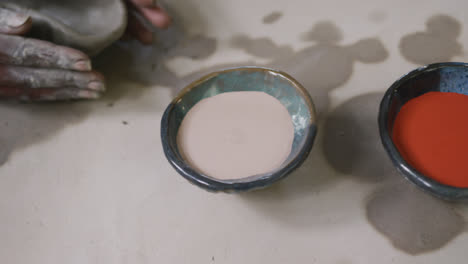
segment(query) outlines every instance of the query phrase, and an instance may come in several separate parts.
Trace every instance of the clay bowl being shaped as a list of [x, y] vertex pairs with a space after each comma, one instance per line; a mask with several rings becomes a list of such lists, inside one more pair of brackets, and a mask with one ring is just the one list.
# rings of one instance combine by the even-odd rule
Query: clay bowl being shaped
[[[317, 129], [315, 109], [310, 95], [299, 83], [286, 73], [270, 69], [255, 67], [242, 67], [219, 71], [209, 74], [190, 84], [177, 95], [167, 108], [162, 118], [161, 125], [161, 137], [164, 152], [168, 160], [178, 173], [192, 183], [209, 191], [238, 192], [266, 187], [284, 178], [303, 163], [311, 150]], [[203, 99], [222, 93], [233, 92], [235, 91], [258, 91], [267, 93], [280, 101], [288, 111], [293, 121], [294, 137], [291, 151], [288, 157], [279, 168], [268, 173], [232, 180], [221, 180], [203, 174], [190, 166], [182, 156], [177, 144], [177, 136], [179, 127], [185, 115], [195, 104]]]
[[94, 55], [117, 40], [123, 35], [126, 25], [127, 19], [126, 10], [123, 1], [117, 0], [49, 0], [45, 1], [31, 0], [2, 0], [0, 6], [6, 8], [27, 14], [33, 19], [32, 36], [54, 42], [56, 44], [68, 46], [82, 50], [90, 55]]
[[411, 166], [402, 156], [395, 145], [392, 139], [392, 130], [395, 119], [401, 107], [410, 100], [431, 91], [452, 92], [468, 95], [468, 63], [440, 63], [428, 65], [417, 69], [407, 74], [398, 80], [388, 89], [381, 102], [378, 120], [381, 139], [385, 149], [393, 163], [404, 177], [424, 190], [440, 198], [448, 200], [468, 200], [468, 188], [459, 188], [443, 184], [428, 177]]

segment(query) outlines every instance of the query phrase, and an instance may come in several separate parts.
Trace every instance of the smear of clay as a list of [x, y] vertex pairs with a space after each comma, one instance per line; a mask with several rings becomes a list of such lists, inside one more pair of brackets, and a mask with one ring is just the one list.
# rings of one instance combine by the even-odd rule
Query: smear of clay
[[403, 37], [400, 41], [399, 47], [402, 54], [408, 61], [421, 65], [438, 62], [450, 61], [455, 56], [462, 54], [462, 45], [457, 40], [461, 32], [461, 24], [455, 18], [445, 15], [437, 15], [430, 18], [426, 23], [426, 31], [409, 34]]
[[262, 18], [262, 22], [265, 24], [272, 24], [276, 22], [281, 18], [283, 14], [281, 12], [277, 11], [274, 11], [266, 15]]
[[208, 37], [201, 35], [193, 35], [192, 37], [186, 38], [179, 42], [177, 46], [172, 48], [168, 50], [166, 57], [185, 57], [195, 59], [202, 59], [207, 57], [215, 52], [217, 44], [216, 39]]
[[383, 45], [379, 39], [375, 38], [366, 38], [360, 40], [355, 43], [348, 46], [348, 50], [353, 58], [354, 58], [361, 62], [366, 63], [377, 63], [382, 61], [388, 57], [388, 53]]
[[342, 38], [342, 34], [338, 27], [331, 22], [327, 21], [323, 21], [314, 26], [311, 30], [302, 36], [303, 40], [314, 41], [315, 43], [296, 52], [292, 52], [291, 46], [281, 46], [277, 45], [271, 40], [265, 38], [257, 39], [253, 39], [246, 36], [236, 36], [232, 41], [233, 45], [244, 50], [254, 56], [274, 59], [269, 63], [261, 66], [282, 70], [290, 74], [300, 82], [309, 92], [314, 100], [315, 105], [319, 114], [327, 111], [329, 102], [328, 95], [329, 91], [342, 85], [352, 76], [353, 66], [356, 61], [360, 61], [366, 63], [377, 63], [383, 61], [388, 57], [388, 53], [380, 40], [375, 38], [364, 39], [347, 46], [343, 46], [338, 43]]
[[375, 10], [371, 12], [368, 17], [370, 21], [374, 22], [375, 23], [380, 23], [384, 21], [387, 17], [387, 13], [381, 10]]
[[241, 49], [252, 55], [263, 58], [271, 59], [284, 57], [291, 56], [294, 54], [291, 46], [287, 45], [278, 45], [270, 39], [266, 37], [255, 38], [251, 38], [248, 36], [243, 34], [239, 34], [232, 37], [230, 41], [231, 46], [235, 48]]
[[347, 175], [351, 175], [356, 179], [364, 181], [376, 182], [392, 176], [400, 177], [391, 162], [384, 150], [380, 139], [377, 121], [378, 110], [380, 101], [383, 95], [382, 93], [371, 93], [352, 98], [336, 108], [327, 117], [324, 129], [324, 153], [327, 159], [336, 170]]
[[[347, 46], [338, 44], [343, 35], [338, 27], [328, 20], [319, 23], [310, 30], [306, 39], [314, 42], [308, 46], [296, 52], [288, 45], [279, 45], [270, 39], [263, 37], [252, 38], [244, 35], [235, 35], [231, 40], [231, 45], [259, 58], [269, 59], [270, 63], [260, 64], [254, 61], [247, 61], [214, 65], [183, 76], [178, 75], [166, 66], [166, 62], [177, 56], [182, 56], [200, 60], [209, 56], [216, 51], [216, 41], [209, 37], [198, 35], [187, 37], [182, 30], [176, 28], [160, 34], [160, 42], [153, 47], [143, 47], [134, 42], [129, 42], [113, 46], [113, 47], [100, 56], [97, 65], [108, 77], [109, 87], [121, 82], [123, 76], [146, 84], [159, 85], [169, 87], [176, 93], [189, 83], [210, 72], [224, 68], [249, 65], [275, 68], [289, 73], [300, 82], [311, 93], [319, 114], [327, 111], [329, 102], [328, 95], [329, 91], [342, 85], [349, 79], [352, 73], [354, 63], [358, 61], [366, 63], [376, 63], [384, 60], [388, 57], [388, 53], [380, 40], [375, 38], [364, 39]], [[123, 94], [139, 94], [135, 91], [109, 89], [108, 98], [112, 99]], [[192, 48], [188, 48], [192, 44]]]
[[[288, 45], [279, 45], [265, 37], [253, 38], [243, 35], [234, 36], [231, 41], [232, 45], [256, 57], [269, 59], [270, 63], [262, 64], [251, 61], [215, 65], [183, 76], [178, 75], [167, 67], [166, 63], [172, 59], [181, 56], [199, 60], [206, 58], [216, 51], [216, 40], [202, 35], [188, 36], [176, 25], [166, 31], [158, 32], [158, 41], [153, 47], [144, 47], [133, 41], [115, 45], [100, 55], [95, 64], [106, 76], [110, 87], [119, 87], [119, 83], [125, 78], [145, 84], [158, 85], [169, 87], [176, 93], [186, 85], [197, 78], [211, 71], [218, 70], [224, 68], [245, 65], [254, 65], [275, 68], [285, 71], [300, 81], [311, 94], [315, 102], [319, 114], [327, 111], [328, 105], [328, 91], [344, 84], [351, 76], [355, 62], [376, 63], [383, 61], [388, 57], [388, 53], [380, 40], [376, 38], [364, 39], [350, 45], [339, 45], [342, 35], [340, 29], [330, 21], [323, 21], [316, 24], [311, 30], [304, 34], [303, 39], [314, 43], [296, 52]], [[109, 89], [106, 98], [113, 99], [125, 95], [138, 95], [140, 90], [116, 89]]]
[[369, 199], [366, 209], [368, 219], [373, 226], [390, 240], [395, 247], [408, 253], [415, 255], [441, 248], [454, 238], [464, 230], [464, 219], [453, 210], [448, 204], [421, 191], [407, 182], [403, 182], [378, 191]]
[[305, 41], [312, 41], [336, 43], [342, 40], [343, 36], [341, 30], [333, 23], [329, 21], [321, 21], [323, 22], [319, 22], [314, 26], [313, 26], [311, 30], [302, 34], [301, 39]]

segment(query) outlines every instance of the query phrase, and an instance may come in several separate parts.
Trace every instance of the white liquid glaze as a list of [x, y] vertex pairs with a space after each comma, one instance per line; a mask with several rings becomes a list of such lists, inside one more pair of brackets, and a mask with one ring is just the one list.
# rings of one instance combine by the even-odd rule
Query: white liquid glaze
[[221, 94], [202, 100], [192, 107], [183, 120], [178, 133], [178, 144], [183, 156], [197, 170], [209, 176], [220, 179], [238, 179], [269, 172], [278, 168], [286, 159], [290, 153], [294, 136], [294, 130], [291, 118], [286, 108], [275, 98], [263, 92], [230, 92]]

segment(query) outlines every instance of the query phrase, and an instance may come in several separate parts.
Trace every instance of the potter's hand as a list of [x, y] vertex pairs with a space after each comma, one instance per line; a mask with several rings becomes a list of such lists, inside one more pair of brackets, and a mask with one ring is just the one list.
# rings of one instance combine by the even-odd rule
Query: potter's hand
[[29, 17], [12, 11], [0, 8], [0, 98], [15, 98], [27, 101], [44, 101], [78, 99], [91, 99], [98, 98], [105, 88], [103, 78], [99, 73], [92, 71], [90, 59], [83, 52], [67, 47], [59, 46], [45, 41], [22, 37], [31, 28], [32, 22]]
[[137, 39], [144, 44], [151, 44], [153, 40], [153, 35], [150, 30], [143, 25], [143, 24], [135, 14], [135, 12], [139, 13], [142, 16], [150, 23], [154, 26], [163, 29], [167, 28], [170, 24], [170, 18], [166, 11], [156, 4], [154, 0], [125, 0], [129, 11], [128, 16], [128, 21], [127, 34], [132, 36]]

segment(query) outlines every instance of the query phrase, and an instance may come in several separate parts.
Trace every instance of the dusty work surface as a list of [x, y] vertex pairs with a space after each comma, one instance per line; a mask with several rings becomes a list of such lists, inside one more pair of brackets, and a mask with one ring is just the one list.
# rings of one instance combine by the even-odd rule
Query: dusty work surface
[[[468, 1], [305, 1], [252, 1], [178, 0], [169, 2], [176, 24], [169, 32], [159, 34], [159, 43], [152, 48], [144, 48], [134, 43], [114, 45], [96, 59], [95, 66], [108, 77], [109, 91], [101, 101], [68, 104], [36, 105], [0, 103], [0, 263], [10, 264], [97, 263], [324, 263], [343, 264], [366, 263], [460, 263], [466, 257], [468, 205], [442, 202], [419, 191], [395, 172], [379, 141], [376, 119], [379, 102], [383, 93], [397, 78], [422, 64], [440, 61], [467, 61], [464, 50], [468, 45], [467, 16]], [[211, 70], [236, 65], [260, 65], [284, 70], [294, 76], [310, 91], [319, 112], [319, 134], [310, 157], [300, 169], [283, 181], [265, 190], [237, 195], [208, 193], [188, 183], [171, 168], [164, 157], [159, 136], [159, 122], [165, 108], [176, 92], [196, 77]]]

